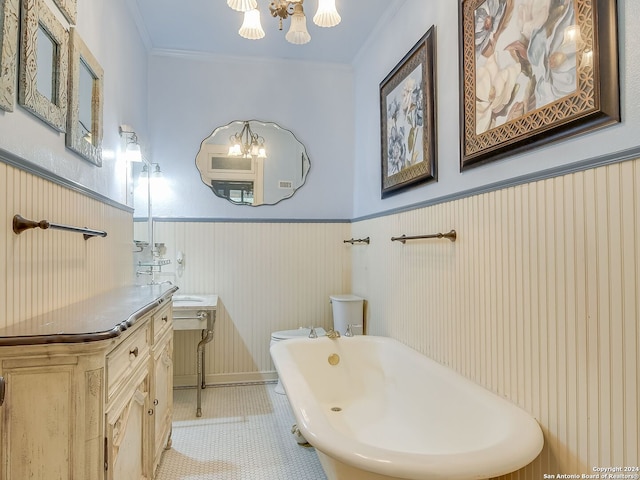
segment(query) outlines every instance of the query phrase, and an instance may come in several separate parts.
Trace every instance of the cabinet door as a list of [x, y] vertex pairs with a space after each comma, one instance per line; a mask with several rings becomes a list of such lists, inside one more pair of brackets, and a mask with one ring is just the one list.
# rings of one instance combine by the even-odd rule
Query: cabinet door
[[154, 353], [154, 426], [155, 437], [154, 446], [154, 473], [160, 461], [160, 458], [165, 447], [170, 447], [170, 442], [173, 408], [173, 331], [168, 331], [161, 341], [156, 346]]
[[[71, 452], [75, 451], [76, 415], [73, 403], [74, 393], [74, 359], [69, 359], [70, 365], [55, 365], [46, 359], [40, 359], [38, 363], [25, 359], [13, 359], [0, 364], [0, 372], [5, 387], [3, 404], [0, 408], [0, 479], [30, 479], [39, 480], [58, 479], [63, 480], [75, 478]], [[21, 363], [29, 365], [24, 368], [9, 366], [7, 364], [17, 365]]]
[[116, 401], [106, 414], [106, 426], [107, 434], [105, 448], [106, 480], [147, 480], [151, 478], [148, 446], [150, 424], [149, 379], [148, 369], [144, 369], [141, 378], [135, 383], [136, 387], [129, 390], [129, 395], [125, 395], [124, 401]]

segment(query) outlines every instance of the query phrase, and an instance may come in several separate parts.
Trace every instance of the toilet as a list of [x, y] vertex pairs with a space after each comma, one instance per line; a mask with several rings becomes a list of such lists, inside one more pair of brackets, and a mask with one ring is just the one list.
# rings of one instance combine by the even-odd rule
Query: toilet
[[352, 334], [363, 334], [363, 307], [364, 299], [352, 294], [336, 294], [329, 297], [332, 305], [333, 319], [333, 328], [342, 335], [346, 334], [349, 324], [352, 328]]
[[[284, 340], [298, 338], [302, 338], [309, 337], [310, 332], [310, 328], [302, 327], [297, 329], [287, 330], [272, 332], [271, 336], [270, 347], [276, 343]], [[275, 388], [275, 392], [281, 394], [286, 394], [279, 379]], [[317, 336], [321, 336], [326, 334], [326, 331], [322, 328], [316, 326], [315, 331]]]
[[[337, 294], [335, 295], [330, 295], [330, 303], [332, 304], [333, 320], [333, 329], [337, 331], [342, 335], [346, 333], [348, 326], [352, 324], [352, 334], [363, 334], [363, 298], [350, 294]], [[302, 327], [295, 329], [272, 332], [270, 346], [272, 346], [277, 342], [289, 339], [309, 337], [310, 332], [310, 328], [306, 327]], [[274, 391], [279, 394], [286, 394], [279, 379]], [[326, 331], [320, 327], [316, 327], [315, 332], [318, 337], [325, 335]]]

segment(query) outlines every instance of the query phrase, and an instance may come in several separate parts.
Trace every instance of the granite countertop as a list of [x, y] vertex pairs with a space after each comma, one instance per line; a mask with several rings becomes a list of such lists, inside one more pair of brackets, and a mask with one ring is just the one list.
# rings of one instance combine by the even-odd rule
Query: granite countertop
[[116, 337], [129, 328], [139, 319], [155, 308], [170, 300], [172, 295], [179, 289], [175, 286], [168, 284], [158, 285], [136, 285], [119, 288], [55, 310], [25, 320], [0, 330], [0, 346], [30, 345], [58, 343], [76, 343], [98, 341]]

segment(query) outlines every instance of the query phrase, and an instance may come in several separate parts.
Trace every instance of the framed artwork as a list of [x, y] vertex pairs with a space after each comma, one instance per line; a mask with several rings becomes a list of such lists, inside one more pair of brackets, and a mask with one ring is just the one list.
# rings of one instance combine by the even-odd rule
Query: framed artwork
[[18, 52], [19, 9], [19, 0], [0, 0], [0, 109], [7, 111], [14, 111], [15, 92]]
[[382, 198], [421, 183], [437, 180], [435, 92], [435, 28], [433, 25], [427, 32], [394, 68], [380, 84], [381, 134], [381, 194]]
[[102, 68], [79, 35], [76, 29], [72, 27], [70, 37], [69, 99], [66, 141], [67, 147], [85, 159], [98, 166], [102, 166], [103, 106], [103, 82], [104, 74]]
[[460, 73], [461, 94], [460, 109], [461, 170], [536, 147], [541, 144], [593, 130], [620, 121], [619, 89], [615, 0], [462, 0], [460, 6]]
[[67, 87], [69, 60], [68, 32], [58, 20], [43, 0], [22, 0], [22, 20], [20, 52], [19, 85], [19, 104], [60, 132], [66, 132], [67, 116]]
[[77, 9], [77, 0], [53, 0], [55, 4], [59, 9], [62, 13], [67, 21], [72, 25], [76, 25]]

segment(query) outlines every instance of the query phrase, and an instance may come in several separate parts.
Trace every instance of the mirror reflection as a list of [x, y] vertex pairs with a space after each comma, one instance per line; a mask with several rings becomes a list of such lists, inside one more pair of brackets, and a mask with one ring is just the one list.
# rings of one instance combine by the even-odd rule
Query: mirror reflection
[[55, 92], [56, 92], [55, 83], [55, 75], [54, 64], [57, 44], [52, 38], [42, 25], [39, 25], [37, 32], [37, 60], [38, 64], [36, 81], [37, 85], [37, 91], [41, 93], [46, 99], [53, 103], [56, 103]]
[[83, 140], [93, 144], [92, 135], [94, 120], [93, 116], [94, 114], [93, 107], [94, 85], [97, 80], [83, 59], [81, 58], [79, 67], [79, 79], [78, 98], [79, 116], [78, 120]]
[[292, 132], [274, 123], [252, 121], [234, 121], [224, 126], [216, 128], [211, 135], [202, 141], [196, 160], [196, 165], [200, 173], [202, 181], [218, 196], [238, 205], [272, 205], [292, 196], [305, 182], [310, 166], [310, 162], [303, 144], [299, 142]]

